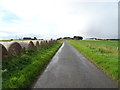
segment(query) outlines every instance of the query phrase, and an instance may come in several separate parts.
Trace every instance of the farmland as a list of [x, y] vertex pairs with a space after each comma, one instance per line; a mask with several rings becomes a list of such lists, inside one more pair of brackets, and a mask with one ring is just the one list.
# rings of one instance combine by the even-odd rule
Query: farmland
[[115, 80], [120, 81], [120, 77], [119, 79], [118, 74], [120, 74], [118, 71], [118, 41], [92, 41], [88, 40], [90, 41], [86, 40], [81, 41], [75, 40], [68, 40], [67, 42], [73, 46], [78, 50], [91, 61], [97, 66], [103, 70], [107, 75], [111, 77]]
[[42, 73], [45, 67], [46, 67], [50, 60], [54, 55], [61, 45], [61, 42], [57, 42], [49, 45], [45, 45], [41, 48], [35, 49], [27, 49], [21, 54], [23, 55], [15, 55], [15, 54], [8, 58], [2, 62], [2, 73], [3, 77], [2, 80], [3, 80], [2, 85], [3, 83], [3, 88], [24, 88], [28, 87], [32, 84], [36, 77]]

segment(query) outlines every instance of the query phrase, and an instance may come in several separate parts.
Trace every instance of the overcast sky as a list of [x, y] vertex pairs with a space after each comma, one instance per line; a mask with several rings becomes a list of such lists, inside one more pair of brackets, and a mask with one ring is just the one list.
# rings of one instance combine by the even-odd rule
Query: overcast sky
[[21, 37], [32, 37], [36, 36], [38, 38], [50, 39], [51, 38], [57, 38], [67, 36], [73, 37], [75, 35], [83, 36], [85, 38], [91, 37], [102, 38], [118, 38], [118, 0], [0, 0], [0, 39], [23, 38]]

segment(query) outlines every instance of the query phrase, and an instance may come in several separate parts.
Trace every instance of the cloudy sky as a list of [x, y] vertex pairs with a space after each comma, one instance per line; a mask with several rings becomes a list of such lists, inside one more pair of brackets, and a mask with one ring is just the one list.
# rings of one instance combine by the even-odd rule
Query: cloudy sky
[[32, 37], [36, 36], [37, 38], [41, 38], [48, 39], [53, 38], [55, 39], [61, 37], [68, 36], [72, 37], [75, 35], [83, 36], [85, 38], [91, 37], [102, 38], [117, 38], [118, 36], [118, 0], [0, 0], [0, 39], [6, 39], [28, 37]]

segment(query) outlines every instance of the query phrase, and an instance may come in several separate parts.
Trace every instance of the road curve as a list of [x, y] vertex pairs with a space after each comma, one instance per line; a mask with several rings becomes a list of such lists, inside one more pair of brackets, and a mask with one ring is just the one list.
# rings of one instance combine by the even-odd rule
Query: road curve
[[93, 64], [80, 53], [72, 46], [66, 42], [63, 43], [63, 44], [51, 61], [49, 65], [48, 65], [46, 69], [43, 73], [38, 79], [36, 83], [31, 87], [33, 88], [117, 88], [117, 84], [108, 77], [100, 70]]

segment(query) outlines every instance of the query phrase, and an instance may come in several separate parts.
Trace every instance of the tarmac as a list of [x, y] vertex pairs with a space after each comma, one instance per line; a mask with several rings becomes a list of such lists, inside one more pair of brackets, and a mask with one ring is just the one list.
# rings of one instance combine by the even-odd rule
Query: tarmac
[[118, 86], [116, 82], [114, 81], [109, 77], [100, 69], [84, 56], [72, 46], [66, 42], [64, 42], [58, 51], [52, 59], [45, 70], [42, 75], [39, 76], [37, 81], [33, 84], [32, 88], [117, 88]]

